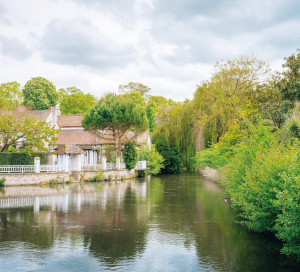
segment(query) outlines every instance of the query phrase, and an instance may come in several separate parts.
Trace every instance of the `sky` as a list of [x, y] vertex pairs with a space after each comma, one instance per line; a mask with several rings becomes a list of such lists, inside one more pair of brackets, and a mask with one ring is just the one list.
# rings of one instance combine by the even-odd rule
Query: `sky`
[[275, 70], [280, 70], [285, 57], [295, 53], [300, 46], [300, 0], [116, 0], [0, 0], [0, 83], [16, 81], [23, 85], [33, 77], [41, 76], [51, 81], [57, 89], [75, 86], [100, 98], [103, 93], [118, 91], [118, 85], [130, 82], [139, 82], [150, 87], [152, 95], [160, 95], [177, 100], [191, 99], [198, 85], [211, 77], [216, 62], [244, 56], [256, 56], [266, 62]]

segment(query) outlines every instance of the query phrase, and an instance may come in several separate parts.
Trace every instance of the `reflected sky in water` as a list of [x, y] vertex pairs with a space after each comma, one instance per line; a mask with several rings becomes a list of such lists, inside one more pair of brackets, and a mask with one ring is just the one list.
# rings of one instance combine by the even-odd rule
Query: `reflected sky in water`
[[195, 175], [180, 175], [149, 178], [140, 180], [92, 184], [92, 183], [58, 186], [52, 187], [48, 186], [8, 187], [0, 192], [0, 271], [186, 271], [300, 271], [296, 262], [280, 254], [281, 244], [270, 235], [264, 235], [251, 232], [236, 223], [237, 217], [225, 201], [218, 185]]

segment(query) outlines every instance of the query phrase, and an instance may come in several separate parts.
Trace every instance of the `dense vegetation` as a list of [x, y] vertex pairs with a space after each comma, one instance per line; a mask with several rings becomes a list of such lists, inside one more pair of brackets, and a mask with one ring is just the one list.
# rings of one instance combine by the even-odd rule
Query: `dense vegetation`
[[[196, 162], [199, 167], [208, 166], [220, 170], [223, 174], [224, 178], [221, 182], [234, 207], [243, 219], [241, 223], [255, 231], [263, 232], [267, 231], [275, 233], [277, 237], [284, 242], [282, 253], [300, 256], [300, 150], [299, 145], [300, 133], [300, 106], [299, 102], [300, 92], [300, 50], [297, 55], [293, 55], [285, 59], [283, 74], [271, 76], [272, 82], [258, 81], [255, 86], [248, 88], [244, 103], [239, 97], [231, 103], [232, 107], [237, 102], [235, 110], [228, 115], [221, 114], [218, 118], [219, 122], [215, 124], [214, 130], [204, 131], [204, 136], [211, 140], [203, 144], [209, 148], [197, 153]], [[242, 86], [239, 77], [231, 77], [232, 82], [236, 82], [236, 86]], [[226, 124], [224, 131], [217, 124]], [[207, 108], [213, 112], [212, 106]], [[220, 101], [220, 106], [224, 102]]]
[[123, 156], [125, 164], [127, 169], [134, 169], [138, 160], [138, 153], [136, 149], [136, 144], [133, 142], [131, 141], [126, 143], [123, 152]]
[[0, 153], [0, 165], [33, 165], [34, 163], [34, 159], [35, 157], [39, 157], [40, 159], [40, 163], [42, 164], [46, 164], [46, 153], [36, 152], [34, 152], [30, 154], [24, 153], [20, 153], [9, 152], [5, 153]]

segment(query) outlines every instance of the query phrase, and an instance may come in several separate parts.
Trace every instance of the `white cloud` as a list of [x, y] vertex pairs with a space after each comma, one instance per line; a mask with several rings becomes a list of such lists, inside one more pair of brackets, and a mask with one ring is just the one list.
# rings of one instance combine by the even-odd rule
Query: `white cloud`
[[216, 0], [118, 0], [114, 1], [106, 0], [20, 0], [8, 1], [0, 0], [0, 25], [1, 29], [0, 44], [0, 66], [1, 82], [18, 80], [22, 85], [33, 76], [42, 76], [49, 79], [59, 88], [73, 86], [100, 96], [104, 92], [117, 90], [119, 84], [125, 84], [131, 81], [141, 82], [149, 86], [154, 94], [182, 100], [186, 97], [191, 99], [198, 83], [210, 77], [215, 62], [221, 59], [235, 58], [241, 55], [256, 55], [278, 69], [284, 58], [295, 52], [300, 40], [298, 29], [300, 30], [299, 1], [293, 0], [282, 1], [276, 0], [249, 0], [245, 1], [231, 0], [220, 1]]

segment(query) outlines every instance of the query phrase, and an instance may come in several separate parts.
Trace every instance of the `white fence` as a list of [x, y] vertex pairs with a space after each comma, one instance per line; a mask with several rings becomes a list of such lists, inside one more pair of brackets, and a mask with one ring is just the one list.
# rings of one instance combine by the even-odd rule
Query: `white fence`
[[4, 166], [0, 166], [0, 173], [31, 173], [35, 172], [35, 170], [34, 165], [2, 165]]
[[[28, 173], [51, 172], [64, 172], [68, 171], [69, 168], [64, 165], [60, 164], [61, 165], [41, 165], [37, 164], [35, 165], [4, 165], [0, 166], [0, 173]], [[122, 169], [126, 169], [126, 164], [124, 163], [108, 163], [104, 164], [102, 163], [100, 164], [87, 164], [79, 166], [75, 168], [74, 169], [75, 166], [71, 167], [71, 171], [76, 169], [80, 169], [82, 171], [92, 171], [107, 170]], [[146, 168], [146, 161], [138, 161], [136, 166], [135, 169], [138, 170], [145, 170]]]
[[[34, 170], [36, 170], [34, 165], [15, 165], [17, 166], [11, 165], [2, 165], [4, 166], [0, 166], [0, 173], [32, 173], [37, 172]], [[39, 172], [64, 172], [65, 170], [65, 166], [63, 165], [40, 165], [39, 168]]]

